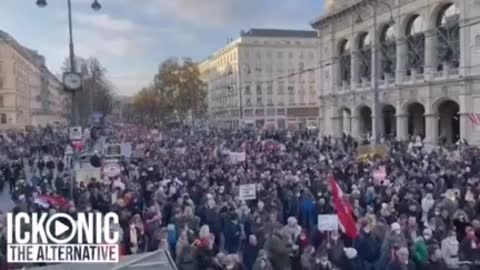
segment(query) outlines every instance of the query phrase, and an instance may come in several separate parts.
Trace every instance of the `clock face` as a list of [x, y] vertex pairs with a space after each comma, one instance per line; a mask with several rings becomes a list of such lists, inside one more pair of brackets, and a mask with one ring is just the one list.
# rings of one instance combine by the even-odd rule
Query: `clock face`
[[80, 75], [76, 73], [65, 73], [64, 76], [63, 81], [66, 88], [70, 90], [77, 90], [81, 87], [82, 83], [82, 80]]

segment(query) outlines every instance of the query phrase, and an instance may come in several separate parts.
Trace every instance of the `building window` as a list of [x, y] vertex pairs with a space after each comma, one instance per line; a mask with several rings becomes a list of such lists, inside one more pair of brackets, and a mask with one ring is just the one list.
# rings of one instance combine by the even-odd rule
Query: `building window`
[[381, 45], [380, 44], [381, 56], [381, 70], [383, 70], [382, 79], [385, 79], [385, 75], [388, 74], [394, 77], [395, 73], [396, 65], [396, 40], [394, 26], [387, 23], [382, 30], [380, 37]]
[[406, 31], [407, 39], [407, 49], [408, 47], [407, 56], [407, 75], [411, 75], [411, 71], [413, 70], [417, 73], [424, 74], [425, 52], [425, 45], [424, 22], [420, 16], [416, 15], [417, 16], [412, 17], [410, 21], [407, 26], [407, 33]]
[[372, 58], [371, 53], [371, 40], [370, 35], [366, 32], [360, 36], [360, 37], [358, 45], [359, 51], [359, 56], [360, 60], [359, 71], [360, 74], [359, 79], [364, 79], [369, 81], [371, 76], [371, 62]]
[[261, 85], [257, 85], [256, 88], [256, 94], [258, 95], [262, 95], [262, 89]]
[[257, 105], [262, 105], [263, 104], [262, 97], [257, 97]]
[[277, 57], [279, 58], [283, 58], [283, 53], [284, 52], [280, 51], [278, 52], [277, 53]]
[[3, 108], [5, 106], [4, 101], [4, 96], [0, 96], [0, 108]]
[[246, 98], [246, 106], [248, 107], [252, 106], [251, 98]]
[[1, 113], [3, 114], [0, 114], [0, 123], [3, 124], [7, 124], [7, 115], [5, 113]]
[[270, 96], [267, 101], [267, 105], [269, 106], [273, 106], [273, 100]]
[[270, 82], [267, 86], [267, 95], [272, 95], [273, 93], [273, 87], [271, 83]]
[[439, 63], [437, 69], [442, 71], [445, 65], [455, 68], [459, 68], [460, 54], [460, 12], [458, 8], [453, 4], [447, 4], [440, 13], [437, 19], [437, 41], [438, 61]]
[[279, 84], [278, 87], [278, 95], [282, 96], [283, 94], [284, 96], [284, 86], [283, 84]]
[[288, 94], [291, 96], [295, 95], [294, 94], [294, 87], [293, 86], [289, 86], [288, 89]]
[[294, 96], [289, 96], [289, 105], [294, 105], [295, 103], [295, 101]]
[[251, 95], [251, 91], [250, 86], [246, 86], [245, 89], [245, 94], [247, 95]]
[[341, 46], [340, 45], [339, 57], [340, 77], [341, 82], [349, 82], [351, 77], [351, 61], [350, 46], [350, 42], [347, 40], [343, 40]]

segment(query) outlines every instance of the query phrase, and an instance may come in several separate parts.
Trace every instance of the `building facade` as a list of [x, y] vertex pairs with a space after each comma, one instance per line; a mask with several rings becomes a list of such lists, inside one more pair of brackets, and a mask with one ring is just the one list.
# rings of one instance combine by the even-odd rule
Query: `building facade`
[[266, 29], [252, 29], [246, 32], [242, 32], [239, 38], [228, 43], [226, 47], [217, 52], [199, 64], [200, 76], [208, 85], [208, 112], [211, 123], [217, 126], [228, 128], [237, 128], [241, 126], [246, 126], [268, 128], [294, 128], [302, 126], [317, 126], [319, 113], [318, 106], [318, 69], [319, 57], [317, 33], [313, 31], [281, 30]]
[[[373, 132], [377, 126], [382, 134], [394, 136], [402, 141], [413, 135], [423, 137], [426, 143], [437, 143], [441, 140], [453, 143], [461, 137], [475, 144], [480, 143], [480, 127], [476, 119], [480, 114], [480, 24], [478, 18], [480, 11], [480, 1], [474, 0], [449, 1], [439, 0], [340, 0], [330, 4], [326, 15], [315, 20], [311, 25], [318, 31], [320, 40], [320, 130], [325, 134], [332, 134], [338, 136], [345, 133], [358, 137]], [[378, 114], [378, 121], [374, 121]]]
[[33, 51], [22, 46], [7, 33], [0, 31], [0, 129], [21, 128], [28, 126], [33, 126], [51, 124], [56, 122], [63, 123], [68, 103], [65, 96], [62, 85], [56, 77], [46, 68], [44, 57]]

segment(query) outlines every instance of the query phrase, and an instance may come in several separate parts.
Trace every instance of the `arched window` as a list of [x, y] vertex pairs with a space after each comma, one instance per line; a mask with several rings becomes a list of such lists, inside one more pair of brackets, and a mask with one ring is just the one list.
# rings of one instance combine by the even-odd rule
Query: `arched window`
[[371, 39], [369, 34], [368, 33], [364, 33], [360, 35], [358, 42], [359, 56], [360, 60], [360, 64], [359, 69], [360, 79], [363, 79], [370, 80], [371, 76], [371, 62], [372, 58], [371, 53]]
[[424, 73], [425, 37], [424, 31], [425, 29], [424, 22], [419, 15], [414, 15], [416, 16], [412, 17], [407, 25], [406, 32], [408, 49], [407, 58], [407, 74], [410, 75], [412, 70], [414, 70], [418, 73]]
[[460, 39], [459, 24], [460, 12], [458, 8], [453, 4], [448, 4], [442, 9], [438, 15], [436, 23], [437, 31], [437, 40], [438, 48], [437, 46], [438, 58], [438, 64], [437, 70], [443, 70], [445, 64], [451, 67], [457, 68], [459, 67], [460, 53]]
[[347, 40], [343, 40], [340, 47], [339, 54], [340, 75], [341, 82], [346, 81], [346, 82], [350, 82], [351, 74], [351, 55], [350, 42]]
[[394, 27], [393, 25], [388, 24], [383, 27], [380, 37], [381, 61], [381, 70], [383, 71], [382, 78], [385, 79], [385, 74], [388, 74], [393, 77], [395, 76], [396, 64], [396, 39]]

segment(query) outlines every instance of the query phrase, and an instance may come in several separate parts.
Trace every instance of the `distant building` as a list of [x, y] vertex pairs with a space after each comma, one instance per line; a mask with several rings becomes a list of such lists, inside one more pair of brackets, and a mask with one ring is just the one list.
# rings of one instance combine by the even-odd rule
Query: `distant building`
[[19, 128], [23, 128], [26, 126], [34, 126], [58, 123], [64, 123], [66, 119], [68, 104], [68, 96], [64, 91], [61, 82], [46, 68], [44, 57], [33, 51], [26, 48], [21, 45], [7, 33], [0, 31], [0, 129]]
[[114, 122], [123, 123], [127, 123], [131, 122], [133, 115], [131, 114], [132, 110], [132, 106], [133, 101], [132, 97], [128, 96], [115, 96], [113, 97], [112, 108], [112, 119]]
[[240, 37], [228, 43], [224, 48], [210, 56], [199, 64], [201, 77], [208, 85], [208, 110], [210, 122], [217, 126], [227, 128], [236, 128], [240, 126], [246, 126], [272, 128], [294, 128], [302, 126], [317, 126], [319, 114], [318, 105], [318, 79], [317, 69], [319, 62], [319, 54], [317, 33], [312, 31], [270, 29], [252, 29], [246, 32], [242, 31]]

